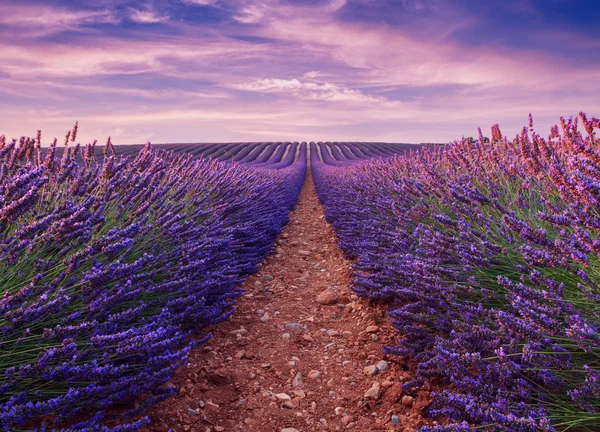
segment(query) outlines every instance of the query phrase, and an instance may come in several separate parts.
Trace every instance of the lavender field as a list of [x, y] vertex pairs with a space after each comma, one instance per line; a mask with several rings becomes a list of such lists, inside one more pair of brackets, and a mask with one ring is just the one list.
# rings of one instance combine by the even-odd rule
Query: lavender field
[[[60, 430], [99, 430], [106, 410], [138, 396], [136, 407], [119, 414], [125, 420], [147, 405], [173, 394], [174, 389], [161, 387], [185, 361], [191, 348], [211, 338], [207, 328], [226, 319], [235, 309], [235, 299], [242, 293], [237, 287], [273, 249], [273, 240], [288, 220], [288, 212], [294, 206], [306, 172], [306, 144], [288, 143], [269, 144], [262, 158], [252, 158], [246, 163], [221, 162], [227, 159], [239, 160], [265, 145], [229, 145], [207, 146], [201, 150], [214, 157], [194, 159], [191, 155], [157, 150], [149, 144], [132, 157], [117, 156], [109, 139], [98, 162], [94, 144], [76, 145], [77, 126], [67, 134], [61, 158], [56, 155], [56, 141], [47, 149], [41, 148], [41, 137], [15, 140], [0, 139], [1, 256], [3, 297], [1, 301], [0, 396], [0, 429], [7, 431], [49, 427]], [[144, 419], [127, 425], [116, 426], [115, 430], [136, 430], [148, 422]]]
[[579, 118], [563, 120], [546, 137], [534, 130], [532, 120], [514, 140], [502, 135], [498, 125], [493, 126], [491, 139], [463, 140], [444, 147], [414, 151], [409, 155], [358, 162], [340, 146], [329, 144], [311, 144], [311, 163], [317, 191], [347, 256], [355, 258], [353, 287], [359, 295], [391, 303], [389, 313], [400, 335], [397, 345], [384, 348], [391, 355], [409, 356], [418, 361], [416, 379], [403, 385], [406, 390], [433, 380], [443, 383], [444, 389], [435, 393], [427, 415], [449, 420], [449, 425], [426, 427], [421, 430], [582, 431], [600, 431], [600, 351], [598, 302], [600, 298], [598, 283], [600, 144], [595, 136], [600, 120], [581, 114]]
[[0, 0], [0, 432], [600, 432], [600, 11], [598, 0]]
[[45, 148], [39, 131], [36, 138], [0, 139], [0, 260], [2, 281], [0, 367], [0, 429], [5, 430], [138, 430], [149, 425], [144, 409], [178, 392], [169, 382], [193, 349], [211, 339], [211, 328], [234, 315], [241, 284], [276, 249], [274, 244], [295, 205], [310, 167], [318, 196], [345, 255], [353, 261], [352, 288], [358, 295], [385, 306], [397, 332], [396, 343], [382, 347], [388, 359], [407, 358], [416, 364], [413, 379], [401, 383], [406, 394], [434, 383], [436, 388], [421, 415], [439, 423], [422, 425], [418, 430], [600, 431], [599, 251], [600, 151], [596, 135], [600, 120], [581, 113], [578, 118], [564, 119], [544, 137], [534, 129], [532, 120], [514, 140], [502, 135], [498, 125], [493, 126], [491, 138], [466, 139], [442, 146], [354, 142], [244, 143], [122, 147], [76, 144], [78, 126], [68, 133], [60, 151], [55, 141]]

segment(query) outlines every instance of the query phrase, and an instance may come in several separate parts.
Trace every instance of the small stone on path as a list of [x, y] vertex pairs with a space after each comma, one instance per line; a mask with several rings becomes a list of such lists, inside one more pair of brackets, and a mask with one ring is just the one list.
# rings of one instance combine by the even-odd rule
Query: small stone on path
[[346, 415], [342, 417], [341, 421], [344, 425], [348, 425], [350, 423], [354, 421], [354, 420], [353, 416], [349, 415]]
[[382, 360], [378, 362], [376, 366], [380, 371], [385, 371], [389, 369], [389, 365], [388, 364], [385, 360]]
[[303, 378], [301, 373], [299, 372], [298, 372], [295, 377], [292, 384], [296, 388], [302, 387], [303, 385]]
[[414, 398], [412, 396], [406, 395], [402, 397], [402, 405], [409, 407], [411, 407], [412, 406], [414, 402]]
[[298, 404], [298, 402], [296, 398], [295, 400], [285, 401], [282, 405], [282, 407], [286, 408], [291, 409], [297, 408]]
[[367, 333], [375, 333], [379, 331], [379, 327], [374, 325], [368, 325], [366, 329]]
[[365, 367], [363, 371], [365, 375], [370, 376], [374, 376], [378, 374], [379, 372], [378, 366], [372, 365], [370, 366]]
[[309, 378], [316, 380], [321, 378], [321, 372], [317, 370], [311, 370], [308, 375]]
[[381, 394], [380, 386], [378, 382], [374, 382], [371, 388], [366, 391], [363, 398], [377, 400], [380, 398]]
[[320, 293], [317, 297], [317, 302], [322, 305], [331, 305], [336, 303], [339, 299], [339, 294], [334, 290], [328, 288]]
[[283, 402], [292, 400], [291, 399], [291, 397], [285, 393], [277, 393], [279, 394], [275, 394], [275, 396], [279, 401], [283, 401]]
[[303, 390], [297, 389], [296, 390], [292, 390], [292, 393], [296, 396], [301, 399], [304, 399], [306, 396], [305, 392]]

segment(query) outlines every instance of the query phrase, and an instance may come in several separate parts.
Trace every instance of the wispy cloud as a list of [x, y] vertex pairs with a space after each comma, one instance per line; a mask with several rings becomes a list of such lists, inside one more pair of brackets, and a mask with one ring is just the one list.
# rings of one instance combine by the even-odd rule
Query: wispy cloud
[[[293, 19], [298, 15], [305, 19], [311, 17], [311, 21], [319, 21], [331, 19], [332, 15], [342, 9], [349, 2], [346, 0], [331, 0], [303, 2], [295, 2], [283, 0], [219, 0], [219, 4], [232, 12], [232, 18], [236, 21], [243, 24], [254, 24], [272, 21], [278, 21], [285, 22], [286, 19]], [[195, 0], [182, 0], [185, 1], [197, 1]]]
[[302, 77], [308, 79], [315, 79], [324, 75], [325, 74], [320, 71], [310, 71], [308, 72], [304, 73]]
[[384, 98], [365, 94], [359, 90], [350, 88], [344, 85], [340, 85], [331, 83], [318, 83], [302, 81], [294, 78], [289, 80], [283, 79], [262, 79], [247, 83], [237, 84], [230, 86], [235, 89], [255, 92], [272, 93], [287, 95], [303, 99], [323, 101], [340, 102], [379, 103], [386, 101]]
[[139, 9], [129, 8], [129, 19], [137, 23], [144, 24], [152, 24], [161, 23], [169, 21], [169, 16], [165, 14], [161, 14], [149, 8], [145, 9]]
[[57, 44], [31, 47], [27, 49], [0, 42], [0, 51], [4, 57], [3, 71], [8, 74], [30, 79], [34, 82], [41, 79], [129, 75], [145, 73], [156, 73], [183, 79], [198, 78], [223, 80], [236, 73], [238, 63], [242, 61], [258, 63], [267, 60], [267, 49], [244, 41], [233, 41], [219, 38], [215, 39], [204, 38], [202, 43], [196, 43], [196, 40], [187, 38], [164, 38], [164, 40], [153, 40], [151, 32], [147, 40], [124, 40], [116, 38], [107, 38], [101, 41], [85, 40], [76, 45]]
[[331, 0], [330, 5], [330, 7], [334, 10], [338, 10], [345, 6], [348, 2], [348, 0]]
[[110, 9], [92, 10], [72, 10], [64, 8], [58, 8], [39, 6], [23, 6], [0, 4], [0, 26], [10, 29], [13, 36], [18, 35], [24, 38], [38, 37], [52, 34], [60, 31], [71, 30], [77, 30], [85, 26], [103, 24], [118, 24], [120, 20], [116, 13]]
[[217, 0], [181, 0], [183, 4], [202, 6], [210, 6], [215, 5], [217, 4]]
[[82, 81], [74, 83], [69, 80], [50, 81], [46, 80], [37, 82], [35, 86], [28, 81], [4, 76], [0, 72], [0, 95], [18, 98], [29, 98], [44, 97], [47, 101], [71, 103], [85, 97], [109, 96], [117, 98], [135, 98], [139, 101], [159, 101], [172, 100], [187, 101], [196, 99], [205, 101], [231, 99], [232, 95], [221, 89], [200, 91], [172, 88], [139, 88], [124, 86], [101, 85], [91, 80]]
[[255, 24], [262, 20], [265, 15], [264, 11], [260, 7], [255, 5], [251, 5], [243, 8], [236, 13], [233, 17], [238, 22], [245, 24]]
[[482, 46], [470, 47], [467, 51], [462, 44], [450, 41], [427, 40], [404, 33], [388, 26], [375, 27], [356, 24], [351, 24], [330, 20], [320, 26], [318, 31], [314, 31], [314, 16], [297, 15], [285, 21], [271, 21], [261, 29], [261, 34], [277, 40], [300, 44], [307, 49], [325, 51], [339, 65], [345, 66], [349, 80], [356, 79], [363, 86], [407, 85], [424, 86], [447, 84], [479, 86], [514, 86], [523, 88], [554, 89], [560, 88], [567, 81], [584, 81], [598, 75], [600, 68], [596, 66], [575, 68], [572, 63], [554, 55], [542, 53], [524, 53], [512, 50]]

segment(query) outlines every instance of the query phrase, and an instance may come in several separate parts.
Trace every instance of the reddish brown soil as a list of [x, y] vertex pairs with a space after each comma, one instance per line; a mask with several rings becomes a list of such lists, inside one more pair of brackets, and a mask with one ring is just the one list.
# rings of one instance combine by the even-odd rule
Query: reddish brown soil
[[[373, 306], [354, 295], [350, 288], [350, 265], [338, 247], [333, 229], [326, 221], [309, 174], [296, 209], [290, 216], [290, 222], [278, 240], [277, 253], [266, 260], [258, 273], [249, 277], [244, 284], [245, 296], [239, 299], [237, 312], [226, 322], [213, 329], [214, 339], [191, 352], [188, 365], [177, 372], [171, 383], [180, 388], [178, 395], [151, 408], [147, 414], [152, 420], [151, 431], [217, 432], [221, 431], [278, 432], [285, 428], [294, 428], [301, 432], [350, 430], [359, 431], [410, 431], [424, 422], [420, 414], [430, 399], [428, 386], [415, 393], [403, 394], [401, 384], [413, 378], [408, 362], [403, 358], [383, 356], [382, 345], [394, 343], [397, 336], [381, 306]], [[340, 295], [333, 305], [320, 305], [316, 297], [330, 286]], [[363, 368], [376, 364], [384, 358], [390, 368], [373, 376], [366, 375]], [[380, 398], [364, 397], [375, 381], [380, 384]], [[286, 393], [291, 399], [288, 409], [275, 395]], [[303, 386], [295, 388], [292, 382], [298, 373], [302, 374]], [[320, 371], [320, 378], [312, 379], [308, 374], [314, 370]]]

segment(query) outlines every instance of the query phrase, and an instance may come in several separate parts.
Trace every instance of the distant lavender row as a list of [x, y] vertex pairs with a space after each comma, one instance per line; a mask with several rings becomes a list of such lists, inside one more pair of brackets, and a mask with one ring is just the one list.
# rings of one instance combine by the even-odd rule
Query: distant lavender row
[[320, 142], [316, 143], [312, 142], [310, 144], [311, 151], [316, 160], [324, 162], [329, 165], [343, 166], [366, 160], [374, 157], [387, 158], [402, 154], [419, 148], [419, 145], [405, 144], [379, 143], [357, 142]]
[[[153, 145], [154, 148], [181, 154], [190, 155], [196, 158], [215, 159], [221, 161], [232, 161], [248, 163], [278, 163], [283, 162], [283, 155], [287, 155], [291, 153], [297, 153], [301, 145], [296, 142], [254, 142], [252, 143], [224, 143], [174, 144], [163, 144]], [[116, 155], [123, 156], [135, 157], [144, 146], [137, 144], [132, 145], [121, 145], [115, 146]], [[97, 160], [102, 161], [103, 155], [103, 149], [99, 146], [95, 147], [94, 155]], [[56, 148], [56, 156], [62, 157], [63, 148]], [[307, 146], [304, 142], [304, 148]]]
[[[255, 142], [251, 143], [222, 143], [182, 144], [161, 144], [152, 146], [159, 149], [206, 159], [216, 159], [222, 161], [234, 161], [255, 164], [280, 164], [285, 163], [284, 159], [294, 155], [298, 156], [302, 152], [306, 152], [307, 144], [295, 142]], [[345, 162], [362, 160], [373, 157], [390, 157], [402, 153], [416, 146], [407, 144], [373, 143], [356, 143], [320, 142], [312, 145], [318, 146], [318, 150], [329, 163], [336, 160]], [[115, 152], [120, 156], [134, 156], [144, 147], [141, 145], [120, 145], [115, 147]], [[101, 161], [103, 156], [102, 150], [99, 146], [95, 151], [96, 158]], [[57, 148], [56, 155], [62, 157], [62, 148]]]
[[595, 136], [600, 120], [580, 114], [586, 136], [579, 132], [577, 119], [561, 119], [561, 129], [553, 127], [547, 139], [535, 133], [532, 122], [512, 141], [501, 135], [498, 125], [493, 126], [491, 140], [480, 135], [478, 141], [464, 140], [445, 147], [415, 151], [412, 155], [362, 162], [332, 150], [332, 162], [322, 148], [311, 147], [311, 166], [318, 194], [335, 229], [342, 249], [355, 261], [354, 288], [361, 296], [392, 302], [390, 314], [401, 336], [398, 346], [385, 348], [389, 354], [408, 355], [418, 360], [417, 380], [404, 385], [406, 392], [418, 389], [425, 381], [436, 379], [446, 387], [435, 395], [427, 414], [451, 420], [452, 424], [423, 430], [469, 430], [473, 427], [498, 431], [600, 431], [600, 144]]
[[[69, 424], [69, 430], [98, 430], [108, 408], [137, 400], [142, 408], [173, 393], [172, 389], [161, 387], [185, 361], [191, 347], [211, 337], [204, 329], [225, 319], [233, 312], [241, 281], [272, 251], [273, 241], [288, 220], [288, 211], [295, 205], [306, 172], [306, 151], [297, 153], [298, 145], [278, 159], [253, 167], [161, 151], [146, 146], [133, 158], [116, 158], [110, 140], [102, 154], [103, 163], [98, 163], [94, 145], [75, 145], [76, 128], [66, 136], [66, 150], [59, 159], [55, 144], [45, 151], [41, 147], [41, 138], [10, 141], [0, 137], [0, 283], [4, 294], [0, 302], [0, 429], [9, 431], [36, 427], [61, 428]], [[225, 147], [232, 158], [250, 155], [258, 146]], [[138, 429], [145, 421], [119, 426], [114, 430]], [[132, 403], [123, 416], [134, 413]]]

